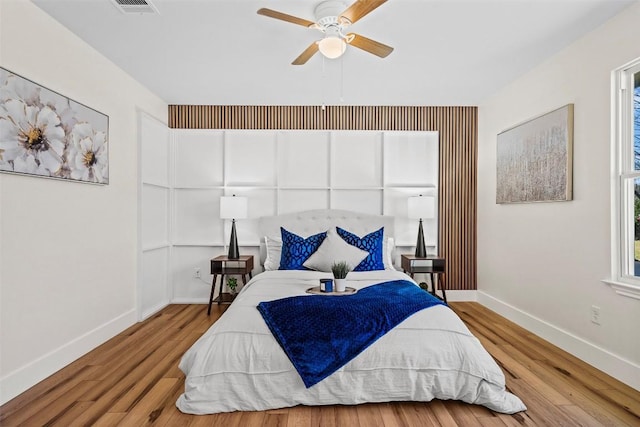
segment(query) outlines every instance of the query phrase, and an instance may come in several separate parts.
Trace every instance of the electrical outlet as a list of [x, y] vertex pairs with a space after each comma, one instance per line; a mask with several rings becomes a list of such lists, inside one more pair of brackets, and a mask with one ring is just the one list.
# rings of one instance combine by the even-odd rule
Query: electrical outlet
[[199, 267], [196, 267], [194, 270], [194, 277], [197, 278], [201, 278], [201, 271]]
[[601, 316], [600, 307], [593, 305], [591, 307], [591, 322], [595, 324], [600, 325], [601, 323], [600, 314]]

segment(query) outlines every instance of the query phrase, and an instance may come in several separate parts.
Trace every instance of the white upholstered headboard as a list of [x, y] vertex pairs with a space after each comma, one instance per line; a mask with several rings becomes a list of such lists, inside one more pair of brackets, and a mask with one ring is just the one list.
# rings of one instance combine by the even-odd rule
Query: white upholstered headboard
[[332, 227], [338, 226], [356, 235], [363, 236], [384, 226], [384, 238], [394, 237], [394, 216], [373, 215], [343, 210], [320, 209], [282, 215], [261, 217], [258, 221], [258, 228], [261, 236], [260, 255], [260, 261], [263, 265], [266, 255], [263, 237], [268, 236], [279, 240], [281, 236], [280, 227], [299, 235], [306, 237], [310, 235], [325, 231]]

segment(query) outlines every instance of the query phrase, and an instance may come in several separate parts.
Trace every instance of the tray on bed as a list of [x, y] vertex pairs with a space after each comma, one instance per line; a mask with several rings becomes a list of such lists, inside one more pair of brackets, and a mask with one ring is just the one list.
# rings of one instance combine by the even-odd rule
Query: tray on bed
[[355, 288], [351, 287], [346, 287], [344, 292], [339, 292], [335, 291], [331, 292], [320, 291], [320, 286], [316, 286], [310, 288], [306, 290], [306, 292], [311, 294], [326, 295], [346, 295], [353, 294], [357, 291]]

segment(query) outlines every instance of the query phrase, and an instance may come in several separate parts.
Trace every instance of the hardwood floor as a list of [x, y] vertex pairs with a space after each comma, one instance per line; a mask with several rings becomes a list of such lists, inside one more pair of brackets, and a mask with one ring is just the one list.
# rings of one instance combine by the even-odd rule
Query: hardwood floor
[[504, 370], [508, 388], [522, 399], [529, 408], [526, 412], [510, 416], [493, 412], [483, 407], [452, 401], [386, 403], [352, 406], [298, 407], [266, 411], [195, 416], [179, 413], [174, 404], [184, 386], [184, 376], [178, 368], [180, 357], [190, 346], [225, 310], [226, 306], [215, 306], [209, 319], [204, 305], [171, 305], [146, 321], [135, 325], [4, 405], [0, 409], [0, 426], [67, 426], [84, 425], [107, 426], [332, 426], [482, 426], [640, 426], [640, 392], [634, 390], [492, 312], [477, 303], [459, 302], [449, 304], [456, 311]]

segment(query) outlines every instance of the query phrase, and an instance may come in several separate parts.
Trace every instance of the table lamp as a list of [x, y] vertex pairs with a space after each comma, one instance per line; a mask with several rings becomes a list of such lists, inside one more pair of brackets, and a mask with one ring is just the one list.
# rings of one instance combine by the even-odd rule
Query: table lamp
[[231, 231], [228, 254], [228, 258], [235, 260], [239, 258], [239, 253], [235, 223], [236, 219], [240, 219], [247, 218], [248, 212], [248, 208], [247, 197], [238, 197], [234, 196], [222, 196], [220, 199], [220, 219], [232, 219], [232, 224]]
[[423, 258], [427, 256], [426, 248], [423, 230], [422, 219], [435, 218], [435, 198], [431, 196], [424, 196], [420, 195], [418, 196], [413, 196], [408, 198], [408, 217], [412, 219], [419, 219], [419, 224], [417, 241], [416, 246], [415, 256]]

